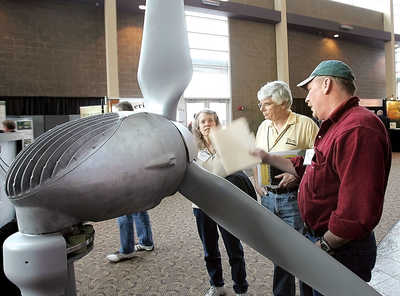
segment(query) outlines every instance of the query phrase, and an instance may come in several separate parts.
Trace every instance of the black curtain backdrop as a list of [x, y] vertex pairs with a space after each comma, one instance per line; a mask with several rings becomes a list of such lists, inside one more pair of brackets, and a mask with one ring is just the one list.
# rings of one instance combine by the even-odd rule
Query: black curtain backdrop
[[305, 102], [305, 98], [293, 98], [292, 110], [297, 113], [305, 115], [311, 118], [312, 118], [312, 112], [311, 110]]
[[63, 115], [80, 114], [80, 106], [86, 106], [101, 105], [104, 98], [102, 97], [28, 97], [0, 97], [0, 101], [6, 101], [6, 114], [14, 116], [27, 115]]

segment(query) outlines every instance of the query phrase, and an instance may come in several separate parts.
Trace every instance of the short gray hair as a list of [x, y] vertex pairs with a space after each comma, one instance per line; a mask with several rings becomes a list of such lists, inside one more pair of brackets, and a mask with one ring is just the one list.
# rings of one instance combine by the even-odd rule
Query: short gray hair
[[288, 108], [290, 108], [293, 102], [293, 100], [291, 92], [289, 87], [288, 84], [283, 81], [272, 81], [261, 87], [257, 94], [258, 100], [261, 101], [267, 98], [271, 98], [273, 102], [279, 105], [285, 104]]

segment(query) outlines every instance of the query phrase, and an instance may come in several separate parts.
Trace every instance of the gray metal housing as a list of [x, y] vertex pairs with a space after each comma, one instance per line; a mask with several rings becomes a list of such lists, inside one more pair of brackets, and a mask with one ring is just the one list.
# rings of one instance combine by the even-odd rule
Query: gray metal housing
[[10, 168], [6, 183], [7, 194], [15, 207], [20, 232], [31, 234], [39, 234], [55, 232], [84, 221], [101, 221], [117, 217], [124, 214], [149, 209], [159, 204], [162, 198], [175, 193], [184, 176], [188, 159], [184, 141], [176, 126], [169, 120], [159, 115], [148, 113], [138, 113], [121, 119], [114, 112], [69, 122], [45, 133], [19, 155]]

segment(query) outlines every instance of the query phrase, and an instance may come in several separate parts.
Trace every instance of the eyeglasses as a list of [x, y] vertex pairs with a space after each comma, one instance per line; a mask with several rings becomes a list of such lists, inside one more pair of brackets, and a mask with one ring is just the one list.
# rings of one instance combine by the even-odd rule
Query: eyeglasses
[[265, 102], [263, 103], [259, 102], [258, 105], [259, 109], [261, 109], [266, 106], [267, 106], [272, 104], [266, 103]]

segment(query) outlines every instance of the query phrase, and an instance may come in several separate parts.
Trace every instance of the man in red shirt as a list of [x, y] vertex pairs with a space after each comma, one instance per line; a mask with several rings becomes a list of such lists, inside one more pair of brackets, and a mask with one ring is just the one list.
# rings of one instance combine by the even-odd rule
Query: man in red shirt
[[[253, 153], [259, 156], [263, 161], [301, 178], [298, 196], [299, 208], [306, 227], [305, 235], [319, 247], [326, 251], [340, 262], [366, 281], [370, 280], [376, 257], [376, 243], [373, 231], [381, 217], [385, 192], [391, 165], [391, 147], [387, 132], [381, 121], [371, 112], [360, 106], [358, 97], [353, 97], [355, 90], [354, 76], [350, 67], [341, 61], [329, 60], [320, 63], [307, 79], [297, 85], [307, 90], [306, 102], [311, 109], [314, 117], [322, 121], [313, 149], [309, 150], [304, 158], [298, 157], [289, 160], [269, 154], [262, 150], [257, 150]], [[313, 296], [321, 294], [314, 290]]]

